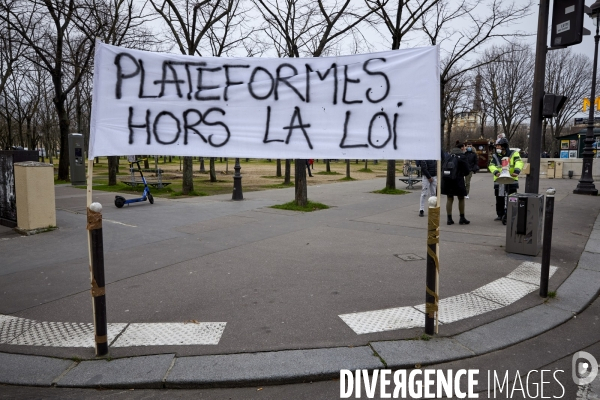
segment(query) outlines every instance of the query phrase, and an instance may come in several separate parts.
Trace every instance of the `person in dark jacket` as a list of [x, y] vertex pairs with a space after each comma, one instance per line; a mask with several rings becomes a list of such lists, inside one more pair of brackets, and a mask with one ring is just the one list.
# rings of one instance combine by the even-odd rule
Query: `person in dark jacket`
[[454, 157], [457, 162], [457, 173], [455, 179], [447, 177], [442, 178], [441, 191], [442, 195], [447, 195], [446, 209], [447, 213], [447, 225], [455, 224], [452, 218], [452, 212], [454, 197], [458, 197], [458, 205], [460, 216], [459, 225], [468, 224], [471, 222], [465, 218], [465, 203], [464, 199], [466, 195], [465, 176], [469, 174], [469, 168], [464, 151], [465, 147], [463, 143], [458, 142], [455, 148], [452, 149], [447, 157]]
[[437, 190], [437, 160], [417, 160], [415, 165], [420, 166], [422, 174], [422, 190], [420, 198], [420, 203], [419, 216], [423, 218], [424, 214], [425, 204], [429, 197], [436, 196]]
[[469, 174], [465, 176], [466, 198], [469, 199], [470, 185], [471, 179], [474, 173], [478, 173], [479, 169], [478, 163], [479, 157], [471, 143], [466, 143], [466, 150], [465, 154], [466, 158], [469, 168]]

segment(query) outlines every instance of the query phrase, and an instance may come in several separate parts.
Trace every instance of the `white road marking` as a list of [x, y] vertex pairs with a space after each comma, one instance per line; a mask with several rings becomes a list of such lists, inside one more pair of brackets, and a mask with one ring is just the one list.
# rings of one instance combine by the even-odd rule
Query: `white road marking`
[[112, 223], [121, 225], [131, 227], [138, 227], [136, 226], [127, 224], [117, 221], [107, 219], [103, 219], [103, 222], [110, 222]]
[[[438, 304], [440, 323], [450, 323], [478, 315], [510, 305], [530, 293], [536, 291], [539, 287], [541, 264], [532, 262], [524, 262], [508, 275], [483, 286], [471, 292], [441, 299]], [[424, 326], [425, 303], [412, 307], [402, 307], [338, 315], [356, 334], [362, 334], [402, 329], [407, 329]], [[555, 272], [558, 267], [550, 266], [550, 278]]]

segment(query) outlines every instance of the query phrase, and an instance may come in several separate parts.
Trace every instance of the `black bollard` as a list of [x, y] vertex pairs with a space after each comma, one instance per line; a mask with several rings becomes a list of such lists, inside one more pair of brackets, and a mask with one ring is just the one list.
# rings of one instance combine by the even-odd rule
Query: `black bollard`
[[556, 190], [550, 187], [546, 192], [546, 206], [544, 222], [541, 269], [540, 284], [540, 296], [545, 299], [548, 295], [548, 288], [550, 265], [552, 234], [553, 221], [554, 203], [554, 198]]
[[238, 201], [239, 200], [243, 200], [242, 181], [242, 177], [240, 173], [241, 168], [239, 160], [241, 159], [237, 158], [235, 160], [235, 164], [234, 169], [235, 173], [233, 178], [234, 184], [233, 189], [232, 200]]
[[428, 209], [428, 224], [427, 247], [426, 276], [426, 296], [425, 329], [425, 333], [429, 335], [436, 333], [435, 325], [438, 308], [438, 303], [437, 282], [439, 270], [439, 262], [437, 252], [437, 248], [439, 241], [439, 223], [440, 207], [436, 207], [435, 199], [433, 196], [430, 200], [430, 205]]
[[103, 209], [99, 203], [92, 203], [87, 210], [87, 228], [89, 232], [90, 238], [91, 264], [90, 268], [91, 272], [91, 291], [93, 302], [93, 308], [95, 332], [95, 340], [96, 356], [102, 356], [108, 354], [107, 325], [105, 289], [104, 260], [103, 253], [102, 218], [101, 210]]

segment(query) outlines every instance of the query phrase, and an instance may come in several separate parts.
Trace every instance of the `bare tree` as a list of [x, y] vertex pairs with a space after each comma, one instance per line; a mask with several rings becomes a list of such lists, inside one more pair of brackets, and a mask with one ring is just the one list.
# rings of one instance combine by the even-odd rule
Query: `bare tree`
[[[202, 55], [200, 45], [203, 38], [207, 37], [212, 27], [220, 20], [229, 14], [237, 0], [217, 0], [213, 5], [207, 0], [199, 2], [188, 0], [149, 0], [155, 11], [167, 25], [169, 38], [174, 41], [181, 54], [188, 55]], [[182, 193], [186, 195], [193, 191], [193, 158], [187, 155], [183, 160], [183, 176]], [[211, 172], [210, 177], [212, 183], [217, 180], [214, 174], [214, 160], [210, 159]]]
[[447, 143], [446, 145], [448, 149], [451, 147], [451, 141], [452, 133], [456, 118], [462, 113], [470, 112], [469, 103], [472, 93], [472, 77], [467, 73], [456, 76], [447, 82], [444, 87], [443, 98], [443, 103], [447, 106], [442, 110], [445, 123]]
[[[54, 90], [54, 104], [59, 123], [60, 133], [60, 153], [58, 173], [58, 180], [69, 180], [68, 137], [70, 122], [66, 106], [67, 96], [74, 89], [81, 79], [83, 70], [87, 69], [93, 54], [93, 46], [86, 41], [77, 39], [83, 35], [77, 28], [74, 22], [75, 12], [82, 6], [74, 0], [35, 0], [31, 1], [17, 0], [9, 5], [5, 2], [0, 3], [0, 20], [18, 34], [30, 52], [28, 59], [45, 69], [51, 77]], [[68, 67], [64, 61], [78, 56], [84, 68], [71, 74], [66, 74]], [[70, 54], [66, 43], [70, 41], [78, 41], [79, 45], [74, 48], [76, 54]]]
[[[21, 40], [19, 36], [12, 28], [10, 24], [4, 23], [0, 25], [0, 93], [3, 92], [7, 81], [13, 73], [16, 67], [23, 59], [23, 55], [26, 49], [25, 43]], [[9, 10], [16, 6], [13, 2], [8, 2], [3, 6], [7, 8], [4, 10], [6, 19], [10, 19], [12, 17]]]
[[[478, 56], [483, 45], [494, 39], [506, 40], [510, 38], [525, 36], [522, 32], [516, 31], [506, 32], [501, 29], [518, 21], [530, 14], [531, 2], [527, 1], [517, 3], [498, 0], [490, 0], [486, 2], [480, 2], [464, 0], [457, 2], [452, 2], [448, 0], [440, 0], [433, 9], [422, 17], [420, 27], [432, 45], [440, 45], [442, 56], [441, 77], [440, 82], [442, 86], [441, 93], [445, 92], [444, 87], [450, 80], [466, 72], [477, 69], [482, 65], [494, 60], [481, 60], [477, 63], [472, 60]], [[441, 143], [444, 139], [444, 112], [442, 112], [441, 131]], [[441, 107], [443, 111], [447, 106], [442, 95]], [[449, 138], [446, 143], [449, 147]]]
[[[581, 111], [581, 100], [589, 95], [592, 77], [592, 62], [587, 56], [573, 53], [571, 48], [553, 51], [548, 52], [546, 60], [546, 73], [545, 92], [560, 95], [567, 96], [567, 100], [563, 107], [555, 118], [549, 118], [549, 122], [552, 139], [559, 137], [563, 129], [575, 115]], [[551, 153], [557, 150], [555, 146], [556, 140], [551, 140], [552, 145], [550, 149]], [[543, 145], [546, 151], [547, 142], [544, 130]]]
[[[86, 5], [85, 12], [82, 16], [80, 28], [86, 33], [90, 41], [99, 38], [102, 42], [113, 45], [145, 50], [149, 50], [158, 47], [160, 43], [152, 31], [144, 25], [152, 19], [147, 13], [144, 6], [139, 7], [134, 0], [84, 0]], [[79, 132], [84, 133], [82, 118], [83, 103], [91, 104], [91, 99], [89, 95], [82, 100], [80, 87], [76, 92], [76, 101], [77, 119]], [[108, 186], [117, 185], [118, 156], [108, 156]], [[91, 76], [90, 71], [85, 71], [88, 78], [86, 87], [91, 89]]]
[[492, 48], [486, 51], [479, 63], [484, 64], [480, 69], [482, 80], [482, 90], [491, 101], [494, 115], [500, 123], [503, 131], [509, 140], [514, 136], [519, 126], [529, 117], [532, 94], [533, 82], [534, 56], [530, 48], [518, 44], [510, 43], [503, 46]]
[[[362, 23], [367, 21], [374, 11], [351, 6], [351, 0], [344, 0], [339, 3], [327, 4], [322, 0], [313, 1], [309, 0], [253, 0], [265, 22], [264, 32], [270, 38], [277, 53], [281, 57], [295, 57], [306, 56], [319, 57], [326, 54], [333, 54], [339, 47], [342, 41], [352, 33]], [[306, 159], [295, 159], [295, 203], [299, 206], [307, 205]], [[286, 161], [286, 181], [288, 173]]]
[[[411, 2], [407, 0], [390, 1], [372, 0], [365, 0], [366, 4], [384, 24], [388, 31], [391, 37], [391, 49], [395, 50], [399, 49], [404, 37], [414, 30], [415, 26], [432, 8], [438, 4], [440, 0], [419, 0]], [[395, 176], [396, 178], [396, 160], [388, 160], [387, 164], [386, 185], [386, 189], [391, 190], [396, 189]]]

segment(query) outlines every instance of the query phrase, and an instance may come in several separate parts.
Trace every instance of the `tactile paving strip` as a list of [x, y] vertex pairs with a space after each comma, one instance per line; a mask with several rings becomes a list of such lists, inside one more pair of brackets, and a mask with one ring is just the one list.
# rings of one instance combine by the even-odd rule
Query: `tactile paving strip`
[[[533, 262], [524, 262], [506, 277], [517, 280], [536, 285], [539, 285], [540, 281], [541, 269], [541, 264]], [[551, 277], [556, 271], [558, 267], [550, 266], [549, 277]]]
[[[9, 344], [32, 346], [65, 347], [95, 347], [94, 332], [94, 325], [90, 323], [60, 322], [39, 322], [14, 340]], [[128, 325], [123, 323], [108, 324], [108, 341], [109, 343]]]
[[[459, 295], [445, 298], [439, 301], [438, 305], [439, 321], [443, 323], [450, 323], [488, 312], [503, 307], [503, 305], [483, 298], [470, 293], [465, 293]], [[422, 304], [414, 307], [423, 313], [425, 310], [425, 304]]]
[[7, 343], [11, 342], [14, 338], [20, 335], [24, 332], [28, 330], [33, 326], [38, 323], [38, 321], [22, 318], [4, 315], [0, 315], [0, 343]]
[[339, 316], [355, 333], [360, 334], [379, 332], [401, 329], [406, 329], [423, 326], [425, 317], [424, 313], [418, 311], [411, 307], [400, 307], [381, 310], [355, 313], [345, 314]]
[[[530, 293], [538, 289], [541, 271], [541, 263], [523, 262], [515, 270], [505, 277], [485, 285], [471, 292], [447, 298], [441, 299], [438, 306], [439, 312], [439, 322], [444, 323], [450, 323], [481, 314], [509, 305]], [[405, 329], [424, 326], [423, 320], [419, 317], [413, 317], [409, 311], [410, 307], [402, 307], [383, 310], [378, 310], [359, 313], [339, 315], [346, 324], [358, 334], [377, 332], [398, 329]], [[413, 307], [421, 313], [425, 312], [425, 304]], [[556, 271], [558, 267], [550, 266], [550, 278]]]
[[505, 306], [509, 305], [539, 288], [538, 286], [509, 278], [500, 278], [473, 291], [472, 293], [487, 299], [501, 304]]
[[149, 346], [174, 345], [217, 345], [219, 342], [225, 328], [226, 322], [200, 322], [196, 323], [138, 323], [130, 324], [124, 332], [111, 346], [116, 347]]

